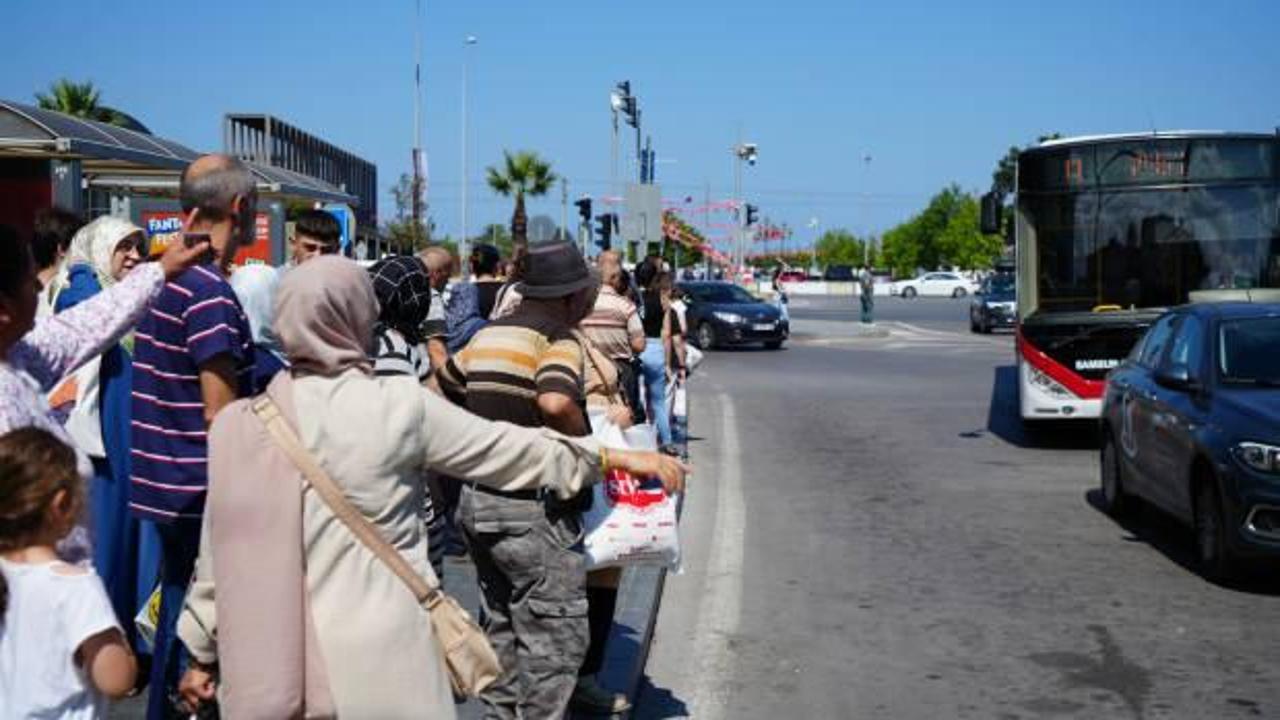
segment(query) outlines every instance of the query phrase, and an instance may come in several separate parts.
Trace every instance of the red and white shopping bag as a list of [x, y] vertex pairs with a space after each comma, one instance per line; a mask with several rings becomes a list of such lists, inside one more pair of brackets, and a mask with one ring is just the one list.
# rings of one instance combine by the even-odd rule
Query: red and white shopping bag
[[[677, 523], [677, 497], [667, 495], [657, 478], [638, 478], [619, 470], [610, 470], [604, 482], [593, 487], [593, 503], [584, 516], [585, 542], [588, 569], [632, 565], [652, 565], [677, 570], [681, 561]], [[622, 432], [614, 423], [601, 422], [596, 424], [595, 436], [607, 447], [623, 449], [653, 450], [657, 448], [656, 430], [650, 425], [637, 425]]]

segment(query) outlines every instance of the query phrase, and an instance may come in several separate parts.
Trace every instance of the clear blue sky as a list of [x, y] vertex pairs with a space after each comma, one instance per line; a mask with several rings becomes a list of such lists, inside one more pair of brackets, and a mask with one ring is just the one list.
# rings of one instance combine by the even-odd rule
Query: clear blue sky
[[[667, 198], [701, 197], [706, 182], [715, 198], [728, 197], [733, 185], [729, 149], [739, 133], [760, 145], [760, 163], [746, 174], [746, 197], [770, 217], [800, 229], [814, 216], [823, 226], [878, 232], [911, 215], [947, 182], [985, 190], [994, 163], [1006, 148], [1050, 131], [1078, 134], [1151, 129], [1218, 129], [1268, 131], [1280, 124], [1279, 1], [1244, 0], [1216, 3], [1181, 0], [1083, 0], [1041, 10], [1041, 3], [1010, 1], [863, 2], [856, 0], [588, 2], [446, 2], [423, 0], [425, 139], [430, 165], [430, 211], [442, 233], [457, 234], [460, 211], [460, 109], [463, 38], [474, 33], [471, 92], [471, 229], [509, 216], [509, 201], [495, 197], [483, 184], [483, 167], [499, 159], [502, 148], [535, 148], [569, 179], [570, 197], [607, 192], [610, 167], [609, 91], [616, 80], [630, 79], [659, 154], [658, 179]], [[176, 3], [139, 0], [11, 0], [0, 25], [0, 97], [25, 101], [57, 77], [92, 80], [102, 88], [104, 101], [138, 116], [156, 132], [201, 150], [219, 147], [221, 115], [229, 111], [274, 113], [378, 164], [383, 218], [394, 212], [387, 188], [409, 167], [412, 127], [413, 1], [407, 0]], [[530, 211], [559, 217], [558, 194], [533, 202]]]

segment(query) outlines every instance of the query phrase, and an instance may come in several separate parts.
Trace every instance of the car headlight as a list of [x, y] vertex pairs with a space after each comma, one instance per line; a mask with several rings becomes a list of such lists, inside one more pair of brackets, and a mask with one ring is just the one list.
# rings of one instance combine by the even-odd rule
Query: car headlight
[[1280, 474], [1280, 447], [1254, 442], [1241, 442], [1232, 447], [1233, 453], [1238, 460], [1245, 465], [1260, 472]]
[[714, 316], [724, 322], [731, 324], [737, 324], [745, 322], [745, 320], [742, 316], [735, 313], [727, 312], [714, 312]]
[[1046, 374], [1033, 366], [1028, 365], [1030, 383], [1052, 397], [1064, 399], [1070, 399], [1075, 396], [1062, 385]]

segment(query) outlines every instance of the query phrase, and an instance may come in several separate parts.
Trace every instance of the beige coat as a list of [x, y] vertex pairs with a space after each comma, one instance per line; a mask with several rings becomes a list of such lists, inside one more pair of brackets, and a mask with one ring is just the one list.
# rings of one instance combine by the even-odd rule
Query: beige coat
[[[429, 568], [426, 536], [418, 512], [423, 503], [423, 468], [509, 490], [548, 486], [567, 498], [599, 477], [597, 446], [589, 438], [569, 439], [551, 432], [483, 421], [424, 390], [409, 377], [375, 378], [354, 369], [334, 378], [304, 377], [293, 381], [299, 436], [348, 497], [422, 573]], [[329, 687], [340, 718], [454, 718], [454, 703], [426, 614], [400, 580], [353, 537], [313, 490], [304, 491], [302, 524], [309, 601]], [[210, 663], [217, 655], [217, 620], [207, 514], [200, 559], [179, 625], [179, 635], [196, 659]], [[262, 460], [243, 456], [243, 476], [257, 482], [287, 481], [255, 472]]]

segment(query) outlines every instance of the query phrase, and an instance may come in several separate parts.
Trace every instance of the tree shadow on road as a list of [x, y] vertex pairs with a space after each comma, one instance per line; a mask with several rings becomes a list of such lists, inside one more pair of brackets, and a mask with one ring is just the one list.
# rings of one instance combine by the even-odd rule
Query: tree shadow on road
[[[1019, 448], [1032, 449], [1098, 449], [1097, 422], [1090, 420], [1048, 420], [1026, 423], [1021, 419], [1018, 395], [1018, 371], [1016, 365], [998, 366], [994, 370], [986, 431]], [[966, 437], [977, 436], [973, 433], [961, 433]]]
[[[1128, 534], [1122, 538], [1127, 542], [1144, 543], [1156, 550], [1190, 574], [1199, 574], [1192, 530], [1157, 508], [1135, 498], [1136, 507], [1122, 519], [1107, 517]], [[1273, 572], [1264, 572], [1263, 563], [1256, 563], [1251, 567], [1246, 567], [1238, 580], [1221, 586], [1226, 589], [1249, 594], [1269, 596], [1280, 596], [1280, 578]], [[1087, 491], [1084, 498], [1088, 505], [1098, 512], [1107, 515], [1103, 507], [1100, 489], [1095, 488]]]

